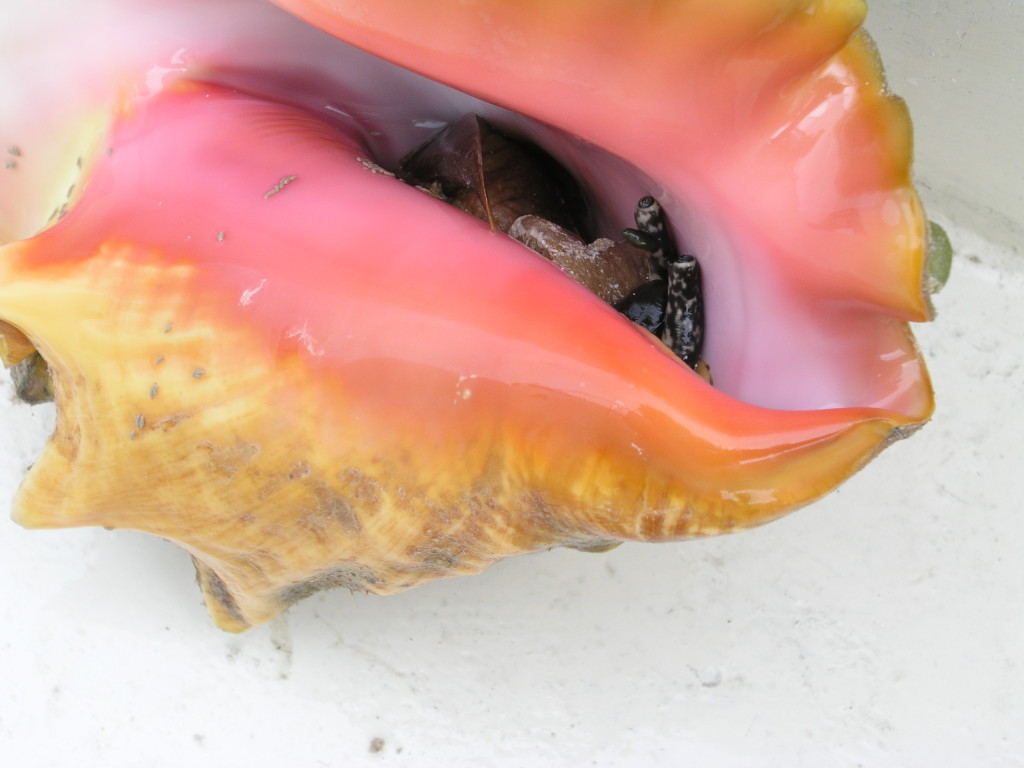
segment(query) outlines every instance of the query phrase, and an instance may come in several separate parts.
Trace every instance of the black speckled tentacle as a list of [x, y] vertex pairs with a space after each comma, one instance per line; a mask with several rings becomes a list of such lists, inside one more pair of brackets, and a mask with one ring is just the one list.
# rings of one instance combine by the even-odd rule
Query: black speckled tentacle
[[627, 242], [649, 252], [658, 270], [667, 279], [652, 281], [637, 289], [616, 307], [631, 319], [659, 336], [666, 345], [691, 368], [696, 368], [701, 356], [704, 331], [704, 316], [700, 268], [695, 256], [679, 254], [660, 205], [652, 196], [645, 196], [638, 202], [635, 212], [636, 229], [623, 229], [623, 236]]
[[[638, 229], [629, 228], [622, 230], [623, 237], [626, 242], [651, 254], [652, 258], [655, 258], [655, 254], [661, 253], [663, 249], [662, 243], [657, 237]], [[663, 265], [660, 265], [658, 270], [663, 272]]]
[[627, 229], [622, 232], [626, 241], [651, 253], [655, 268], [662, 274], [666, 273], [667, 259], [677, 252], [671, 232], [667, 225], [661, 206], [654, 197], [647, 195], [638, 201], [634, 216], [637, 229]]
[[701, 356], [704, 331], [704, 313], [702, 295], [700, 266], [695, 257], [688, 255], [675, 255], [668, 258], [668, 285], [661, 340], [691, 368], [695, 368]]

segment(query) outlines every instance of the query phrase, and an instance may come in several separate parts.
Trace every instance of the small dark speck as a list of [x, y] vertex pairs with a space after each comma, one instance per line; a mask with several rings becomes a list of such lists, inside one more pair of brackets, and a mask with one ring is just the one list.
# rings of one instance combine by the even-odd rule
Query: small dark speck
[[145, 425], [145, 418], [143, 414], [138, 414], [135, 421], [137, 429], [143, 429]]
[[81, 156], [80, 156], [76, 158], [76, 167], [79, 169], [83, 168], [82, 167], [82, 160]]
[[369, 753], [378, 753], [382, 751], [385, 743], [383, 739], [379, 737], [375, 737], [370, 741], [369, 748]]
[[4, 167], [6, 169], [17, 169], [17, 162], [13, 160], [8, 160], [10, 161], [5, 162]]
[[217, 237], [217, 242], [219, 243], [224, 241], [225, 234], [224, 231], [219, 231]]
[[130, 440], [134, 440], [136, 436], [136, 432], [132, 429], [129, 433], [129, 438]]
[[193, 736], [194, 741], [199, 745], [203, 745], [205, 738], [203, 734], [196, 733]]
[[169, 322], [165, 325], [164, 330], [164, 334], [168, 333], [172, 330], [173, 326], [173, 322]]
[[74, 190], [76, 185], [74, 184], [73, 184], [69, 186], [66, 197], [70, 198], [73, 193]]
[[154, 383], [151, 387], [149, 393], [150, 399], [154, 399], [158, 392], [158, 384]]
[[15, 145], [11, 146], [7, 149], [8, 154], [13, 156], [20, 157], [22, 154], [20, 147]]
[[194, 369], [192, 374], [193, 378], [202, 378], [206, 373], [205, 369], [201, 368]]
[[165, 359], [163, 355], [159, 355], [153, 360], [154, 365], [158, 365], [162, 363]]

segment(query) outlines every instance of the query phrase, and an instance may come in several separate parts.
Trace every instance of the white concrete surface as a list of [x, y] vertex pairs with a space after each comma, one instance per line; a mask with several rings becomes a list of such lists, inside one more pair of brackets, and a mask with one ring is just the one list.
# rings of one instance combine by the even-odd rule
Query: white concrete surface
[[[212, 628], [195, 586], [187, 555], [170, 544], [136, 534], [89, 529], [31, 533], [0, 517], [0, 766], [210, 766], [731, 766], [1024, 766], [1024, 580], [1021, 448], [1024, 388], [1024, 262], [966, 228], [949, 227], [958, 257], [951, 283], [937, 299], [939, 321], [917, 331], [939, 395], [935, 420], [911, 440], [897, 445], [828, 499], [769, 526], [733, 537], [674, 545], [627, 545], [602, 556], [560, 551], [506, 561], [480, 577], [442, 582], [387, 599], [332, 592], [313, 597], [270, 625], [236, 637]], [[4, 376], [0, 388], [0, 509], [4, 507], [52, 428], [52, 409], [14, 406]], [[1022, 222], [1008, 212], [986, 218], [1004, 202], [980, 182], [975, 194], [947, 197], [946, 211], [1001, 242]], [[1005, 173], [1015, 149], [1004, 144], [972, 160], [982, 177]], [[921, 143], [918, 156], [921, 179], [937, 190], [945, 182], [947, 166]], [[967, 105], [943, 117], [952, 124], [977, 120]], [[881, 41], [887, 61], [903, 59]]]
[[867, 0], [870, 7], [867, 26], [882, 51], [890, 87], [907, 101], [915, 120], [915, 145], [920, 164], [919, 184], [925, 201], [937, 210], [956, 211], [958, 223], [984, 233], [994, 242], [1019, 251], [1024, 238], [1024, 139], [1021, 128], [1024, 105], [1024, 49], [1020, 46], [1024, 30], [1024, 2], [1017, 0]]

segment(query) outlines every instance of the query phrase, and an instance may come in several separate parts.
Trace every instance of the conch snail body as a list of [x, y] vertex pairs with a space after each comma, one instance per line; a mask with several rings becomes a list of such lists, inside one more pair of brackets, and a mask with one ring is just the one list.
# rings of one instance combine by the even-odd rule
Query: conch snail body
[[[0, 251], [0, 340], [9, 365], [38, 348], [52, 373], [58, 411], [57, 430], [14, 499], [14, 519], [27, 527], [98, 525], [146, 531], [173, 540], [193, 554], [210, 611], [220, 627], [237, 631], [268, 620], [299, 598], [330, 585], [387, 594], [445, 575], [476, 572], [503, 557], [558, 545], [597, 550], [626, 539], [658, 541], [719, 534], [766, 522], [823, 495], [932, 413], [931, 387], [906, 322], [927, 319], [925, 219], [909, 179], [909, 123], [902, 105], [885, 92], [877, 59], [861, 32], [861, 2], [753, 0], [523, 3], [518, 0], [282, 2], [282, 6], [350, 44], [460, 89], [456, 92], [383, 63], [258, 3], [153, 4], [175, 22], [161, 25], [159, 51], [125, 47], [103, 73], [125, 76], [89, 98], [115, 116], [91, 134], [71, 199], [37, 235], [27, 231], [42, 214], [0, 187], [8, 243]], [[422, 129], [478, 111], [547, 148], [582, 182], [602, 232], [620, 227], [641, 194], [654, 192], [704, 271], [708, 325], [704, 353], [715, 376], [712, 388], [656, 341], [522, 244], [380, 170], [425, 138]], [[234, 20], [225, 40], [208, 33], [214, 11]], [[276, 41], [273, 67], [259, 62], [268, 40]], [[148, 79], [131, 71], [149, 56]]]

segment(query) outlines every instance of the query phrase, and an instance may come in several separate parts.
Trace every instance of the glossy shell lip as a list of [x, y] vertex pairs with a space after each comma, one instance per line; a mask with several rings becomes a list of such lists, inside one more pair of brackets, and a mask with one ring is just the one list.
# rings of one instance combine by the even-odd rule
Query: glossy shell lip
[[[0, 316], [27, 332], [58, 371], [61, 416], [55, 436], [16, 500], [16, 519], [31, 527], [94, 524], [137, 528], [176, 540], [194, 554], [210, 608], [220, 625], [236, 630], [267, 619], [317, 587], [338, 585], [384, 593], [448, 574], [473, 572], [506, 555], [561, 543], [586, 548], [625, 538], [656, 540], [715, 534], [757, 524], [817, 498], [931, 413], [931, 390], [905, 321], [926, 314], [919, 286], [886, 279], [921, 268], [912, 190], [900, 185], [906, 158], [892, 160], [892, 193], [908, 200], [888, 227], [864, 226], [860, 242], [877, 247], [891, 229], [905, 239], [898, 249], [849, 266], [844, 232], [857, 231], [857, 216], [840, 223], [833, 270], [808, 264], [803, 236], [785, 253], [774, 246], [787, 227], [772, 220], [774, 187], [744, 209], [723, 194], [743, 164], [731, 155], [716, 180], [675, 177], [677, 166], [655, 164], [659, 133], [639, 143], [614, 114], [601, 129], [603, 150], [464, 96], [451, 96], [439, 113], [378, 117], [414, 135], [425, 117], [481, 104], [552, 149], [590, 185], [605, 216], [627, 215], [638, 191], [653, 183], [678, 216], [680, 239], [699, 246], [711, 283], [712, 365], [722, 389], [711, 389], [615, 313], [520, 247], [357, 162], [364, 149], [335, 130], [366, 118], [355, 109], [321, 122], [332, 111], [295, 86], [294, 78], [238, 66], [207, 67], [206, 73], [251, 95], [161, 76], [153, 100], [126, 100], [111, 156], [100, 153], [67, 216], [39, 237], [6, 247], [0, 267]], [[162, 168], [141, 186], [179, 219], [133, 209], [146, 195], [110, 193], [124, 178], [115, 169], [146, 167], [145, 153], [131, 161], [133, 140], [145, 145], [147, 118], [173, 138], [153, 139]], [[832, 64], [819, 49], [816, 67], [842, 98], [852, 98], [847, 80], [879, 75], [861, 37]], [[430, 75], [445, 51], [422, 52], [386, 17], [345, 35], [372, 50], [376, 34]], [[342, 242], [354, 253], [388, 252], [390, 260], [350, 257], [345, 279], [326, 267], [303, 277], [281, 255], [284, 246], [326, 262]], [[539, 116], [571, 131], [574, 111], [544, 105], [558, 95], [558, 84], [539, 94]], [[388, 223], [390, 215], [427, 226], [432, 236], [415, 243]], [[80, 355], [82, 328], [92, 328], [103, 355]], [[772, 318], [792, 333], [790, 355], [780, 355]], [[656, 82], [640, 86], [636, 110], [657, 102]], [[892, 110], [889, 97], [868, 87], [867, 105]], [[739, 158], [749, 158], [760, 145], [739, 138]], [[390, 139], [362, 131], [384, 156]], [[617, 151], [646, 169], [637, 172], [606, 152]], [[788, 403], [800, 410], [772, 410], [754, 404]], [[833, 49], [850, 35], [825, 35]], [[840, 366], [833, 343], [852, 358]], [[43, 311], [69, 303], [75, 313]], [[200, 494], [186, 510], [181, 494]], [[391, 75], [412, 90], [416, 79]], [[561, 35], [555, 20], [540, 30]], [[365, 10], [398, 8], [384, 1]], [[149, 397], [158, 376], [160, 398]]]
[[[637, 197], [652, 191], [664, 201], [682, 244], [702, 259], [709, 319], [706, 347], [720, 390], [746, 402], [787, 410], [873, 405], [926, 419], [931, 400], [921, 360], [903, 321], [925, 319], [929, 312], [921, 284], [925, 251], [923, 215], [909, 179], [909, 123], [901, 103], [888, 94], [869, 43], [855, 31], [864, 13], [858, 2], [803, 2], [781, 11], [768, 0], [665, 4], [658, 25], [637, 14], [577, 2], [521, 14], [513, 4], [489, 0], [464, 7], [454, 4], [281, 3], [359, 46], [483, 97], [483, 102], [388, 66], [257, 4], [205, 3], [197, 26], [198, 3], [113, 6], [141, 35], [111, 41], [112, 53], [80, 60], [72, 40], [65, 54], [79, 85], [69, 103], [108, 104], [127, 90], [157, 87], [168, 75], [198, 76], [303, 107], [332, 122], [361, 128], [373, 156], [388, 165], [444, 122], [476, 110], [552, 150], [589, 189], [599, 212], [600, 234], [613, 235], [625, 224]], [[23, 213], [0, 209], [0, 238], [26, 237], [66, 204], [65, 191], [75, 186], [74, 154], [68, 154], [51, 199], [37, 203], [34, 223]], [[52, 123], [80, 125], [81, 104], [59, 121], [59, 109], [28, 89], [21, 108]], [[453, 20], [428, 44], [415, 38], [422, 12]], [[0, 201], [24, 207], [40, 193], [14, 187]], [[14, 124], [11, 144], [46, 132]], [[78, 147], [78, 157], [92, 157], [100, 138]], [[51, 151], [29, 144], [26, 165]], [[856, 149], [835, 157], [828, 148], [848, 144]], [[595, 71], [608, 81], [592, 92]], [[50, 145], [72, 144], [67, 136], [56, 136]], [[494, 103], [534, 116], [528, 121]], [[480, 58], [477, 67], [464, 66], [469, 55]]]
[[[888, 92], [874, 46], [858, 28], [866, 12], [863, 2], [806, 0], [781, 6], [772, 0], [662, 3], [627, 12], [622, 5], [569, 1], [553, 9], [540, 2], [524, 6], [499, 0], [477, 0], [467, 6], [453, 0], [421, 5], [389, 0], [367, 7], [344, 0], [280, 0], [279, 4], [353, 44], [483, 98], [530, 115], [602, 147], [649, 175], [650, 189], [667, 208], [681, 244], [702, 259], [709, 324], [706, 352], [720, 388], [741, 400], [777, 408], [820, 408], [874, 404], [925, 419], [931, 410], [931, 395], [917, 350], [902, 321], [927, 319], [931, 313], [922, 286], [925, 258], [924, 216], [910, 179], [910, 125], [904, 104]], [[426, 39], [417, 33], [431, 16], [447, 18], [444, 29]]]

